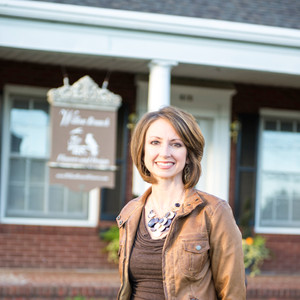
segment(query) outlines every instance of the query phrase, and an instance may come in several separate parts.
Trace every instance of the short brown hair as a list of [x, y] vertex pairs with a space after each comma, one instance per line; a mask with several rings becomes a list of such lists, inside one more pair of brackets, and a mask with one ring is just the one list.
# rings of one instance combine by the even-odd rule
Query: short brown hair
[[200, 129], [194, 117], [190, 114], [178, 108], [170, 106], [167, 106], [157, 111], [149, 112], [144, 115], [137, 124], [134, 130], [131, 141], [131, 155], [134, 163], [143, 179], [149, 183], [154, 183], [156, 182], [145, 165], [144, 160], [144, 150], [146, 133], [151, 124], [158, 119], [163, 119], [169, 122], [174, 128], [182, 140], [187, 149], [187, 156], [188, 162], [183, 171], [183, 182], [186, 189], [194, 187], [197, 183], [201, 174], [201, 163], [205, 141]]

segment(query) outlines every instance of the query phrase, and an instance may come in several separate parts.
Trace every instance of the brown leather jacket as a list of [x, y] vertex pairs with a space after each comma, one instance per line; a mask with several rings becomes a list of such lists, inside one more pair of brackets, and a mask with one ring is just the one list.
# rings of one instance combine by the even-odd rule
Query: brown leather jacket
[[[184, 201], [172, 224], [163, 248], [162, 261], [163, 282], [165, 299], [170, 300], [242, 300], [246, 300], [245, 272], [243, 258], [241, 235], [233, 217], [231, 209], [227, 202], [205, 193], [194, 190]], [[117, 219], [120, 232], [119, 266], [121, 285], [117, 299], [130, 300], [131, 290], [128, 271], [129, 258], [143, 207], [146, 199], [151, 192], [151, 187], [142, 196], [131, 201], [123, 208]]]

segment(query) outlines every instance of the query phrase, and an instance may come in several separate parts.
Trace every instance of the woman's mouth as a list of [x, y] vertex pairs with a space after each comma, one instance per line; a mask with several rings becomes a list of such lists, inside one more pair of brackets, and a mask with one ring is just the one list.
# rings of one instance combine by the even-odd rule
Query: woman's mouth
[[172, 162], [156, 162], [156, 165], [161, 168], [168, 168], [174, 165], [174, 163]]

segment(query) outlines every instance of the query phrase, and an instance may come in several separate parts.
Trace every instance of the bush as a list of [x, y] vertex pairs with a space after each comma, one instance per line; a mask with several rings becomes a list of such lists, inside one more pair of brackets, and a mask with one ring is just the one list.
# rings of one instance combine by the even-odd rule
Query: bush
[[265, 239], [258, 235], [253, 238], [252, 237], [248, 237], [242, 240], [242, 243], [244, 255], [244, 259], [245, 269], [249, 269], [250, 272], [250, 276], [254, 276], [260, 273], [260, 267], [264, 260], [270, 257], [270, 253], [269, 249], [266, 248], [265, 243]]
[[115, 263], [118, 263], [118, 259], [119, 239], [119, 230], [117, 226], [112, 226], [106, 231], [102, 233], [100, 233], [100, 237], [104, 240], [109, 242], [105, 249], [108, 253], [108, 260]]

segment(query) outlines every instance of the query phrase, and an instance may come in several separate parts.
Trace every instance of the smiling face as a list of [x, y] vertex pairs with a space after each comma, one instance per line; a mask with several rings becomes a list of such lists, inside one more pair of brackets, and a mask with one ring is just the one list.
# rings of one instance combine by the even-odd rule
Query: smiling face
[[186, 163], [187, 153], [186, 147], [172, 125], [167, 121], [163, 119], [158, 119], [151, 124], [148, 129], [145, 138], [144, 153], [144, 159], [145, 165], [153, 177], [157, 180], [174, 180], [182, 183], [182, 173]]

